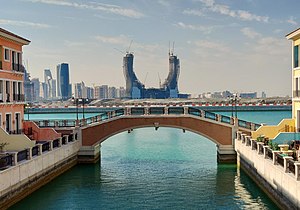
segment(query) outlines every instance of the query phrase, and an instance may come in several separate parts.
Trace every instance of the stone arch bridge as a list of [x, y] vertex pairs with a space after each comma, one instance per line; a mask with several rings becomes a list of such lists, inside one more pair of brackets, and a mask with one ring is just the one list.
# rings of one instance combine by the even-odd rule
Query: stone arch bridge
[[184, 133], [187, 130], [203, 136], [209, 139], [217, 145], [217, 158], [218, 162], [236, 162], [236, 153], [234, 149], [234, 141], [237, 131], [241, 131], [248, 134], [257, 129], [260, 125], [235, 118], [221, 115], [191, 107], [179, 106], [151, 106], [149, 107], [126, 107], [89, 118], [78, 120], [72, 120], [50, 121], [47, 120], [35, 122], [41, 127], [54, 127], [61, 132], [73, 129], [77, 130], [78, 136], [82, 145], [80, 150], [78, 156], [80, 162], [95, 162], [99, 160], [100, 156], [100, 147], [102, 142], [112, 136], [125, 131], [131, 132], [132, 129], [148, 127], [153, 127], [157, 130], [160, 127], [169, 127], [182, 129]]

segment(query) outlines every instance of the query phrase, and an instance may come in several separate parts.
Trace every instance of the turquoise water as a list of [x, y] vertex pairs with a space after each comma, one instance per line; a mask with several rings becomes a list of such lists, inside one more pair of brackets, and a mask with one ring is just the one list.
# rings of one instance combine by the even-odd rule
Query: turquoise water
[[[165, 128], [159, 128], [157, 132], [152, 128], [135, 129], [132, 133], [123, 132], [110, 138], [103, 143], [101, 149], [101, 162], [93, 165], [80, 165], [76, 166], [12, 207], [11, 209], [140, 209], [278, 209], [275, 205], [243, 171], [239, 171], [235, 165], [218, 165], [216, 161], [216, 149], [215, 144], [203, 137], [190, 132], [183, 133], [181, 129]], [[245, 120], [256, 119], [258, 123], [263, 122], [269, 122], [274, 125], [283, 118], [290, 117], [290, 112], [273, 112], [269, 113], [253, 112], [248, 112], [243, 115]]]

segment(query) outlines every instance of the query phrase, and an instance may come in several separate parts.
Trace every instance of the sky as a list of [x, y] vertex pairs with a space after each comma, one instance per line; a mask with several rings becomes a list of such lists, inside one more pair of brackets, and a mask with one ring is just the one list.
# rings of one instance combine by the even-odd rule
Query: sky
[[285, 35], [298, 28], [300, 21], [300, 0], [122, 0], [0, 0], [0, 27], [30, 40], [31, 44], [23, 48], [23, 60], [32, 78], [38, 77], [43, 80], [43, 70], [50, 68], [55, 78], [57, 64], [65, 62], [70, 64], [70, 77], [72, 84], [83, 81], [89, 86], [105, 84], [111, 86], [125, 86], [125, 81], [123, 73], [123, 57], [127, 51], [134, 53], [134, 69], [140, 81], [148, 87], [159, 87], [159, 76], [163, 83], [168, 73], [168, 53], [170, 49], [180, 60], [179, 91], [183, 93], [197, 94], [201, 93], [228, 90], [232, 92], [258, 92], [259, 97], [264, 90], [268, 96], [282, 96], [291, 95], [291, 41], [285, 39]]

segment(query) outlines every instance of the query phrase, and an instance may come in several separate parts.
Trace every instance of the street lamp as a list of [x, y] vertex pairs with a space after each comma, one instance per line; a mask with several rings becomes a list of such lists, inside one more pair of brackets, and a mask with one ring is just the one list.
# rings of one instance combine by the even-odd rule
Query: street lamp
[[233, 107], [233, 95], [229, 96], [228, 95], [229, 101], [229, 102], [231, 105], [231, 117], [234, 117], [233, 110], [234, 112]]
[[78, 122], [78, 100], [80, 99], [76, 98], [74, 98], [73, 96], [72, 101], [75, 102], [76, 108], [76, 119]]
[[29, 122], [29, 104], [26, 104], [26, 107], [28, 119]]
[[235, 116], [237, 119], [237, 103], [240, 99], [239, 95], [236, 93], [234, 95], [233, 93], [233, 98], [235, 105]]

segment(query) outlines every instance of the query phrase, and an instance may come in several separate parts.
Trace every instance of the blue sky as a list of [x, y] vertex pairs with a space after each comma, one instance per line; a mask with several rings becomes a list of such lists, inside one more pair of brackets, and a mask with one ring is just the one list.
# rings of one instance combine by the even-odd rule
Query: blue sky
[[43, 78], [43, 69], [48, 68], [52, 69], [52, 74], [56, 75], [56, 64], [63, 62], [69, 63], [72, 83], [83, 81], [89, 86], [106, 84], [112, 86], [125, 86], [125, 82], [122, 69], [122, 57], [127, 50], [132, 39], [131, 51], [135, 54], [134, 67], [139, 79], [149, 87], [158, 87], [159, 82], [158, 73], [163, 81], [168, 73], [168, 60], [169, 42], [175, 42], [175, 48], [174, 52], [181, 60], [181, 72], [179, 78], [179, 92], [198, 94], [203, 92], [229, 90], [233, 92], [240, 92], [257, 91], [260, 96], [261, 91], [266, 91], [268, 96], [280, 96], [291, 95], [291, 42], [285, 39], [286, 34], [299, 27], [300, 20], [299, 11], [300, 1], [296, 0], [148, 0], [118, 0], [114, 1], [82, 0], [1, 0], [1, 6], [0, 27], [11, 31], [32, 41], [29, 46], [24, 47], [24, 59], [27, 63], [32, 77]]

